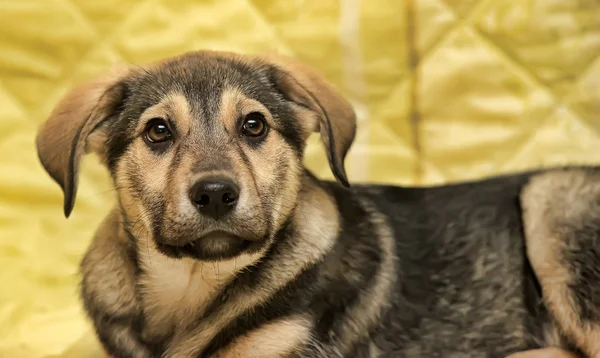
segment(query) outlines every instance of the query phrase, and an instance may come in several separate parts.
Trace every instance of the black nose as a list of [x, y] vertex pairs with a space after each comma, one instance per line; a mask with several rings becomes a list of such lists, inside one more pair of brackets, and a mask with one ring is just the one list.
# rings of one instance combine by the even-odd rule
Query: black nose
[[200, 180], [193, 185], [190, 190], [190, 197], [193, 203], [203, 215], [217, 219], [223, 216], [232, 210], [236, 205], [239, 195], [239, 188], [230, 179], [224, 178], [216, 178], [205, 178]]

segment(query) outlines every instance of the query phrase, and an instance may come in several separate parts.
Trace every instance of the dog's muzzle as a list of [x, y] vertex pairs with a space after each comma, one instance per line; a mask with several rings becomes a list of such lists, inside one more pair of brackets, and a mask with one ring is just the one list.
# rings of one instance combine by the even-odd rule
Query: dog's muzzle
[[239, 201], [240, 189], [234, 180], [227, 175], [212, 175], [203, 175], [191, 184], [189, 191], [189, 199], [197, 211], [205, 225], [203, 230], [196, 232], [191, 232], [184, 236], [167, 239], [157, 236], [155, 241], [158, 249], [165, 255], [176, 258], [189, 257], [203, 261], [213, 261], [229, 259], [235, 257], [248, 250], [261, 246], [264, 242], [264, 235], [258, 235], [247, 232], [236, 226], [235, 211]]

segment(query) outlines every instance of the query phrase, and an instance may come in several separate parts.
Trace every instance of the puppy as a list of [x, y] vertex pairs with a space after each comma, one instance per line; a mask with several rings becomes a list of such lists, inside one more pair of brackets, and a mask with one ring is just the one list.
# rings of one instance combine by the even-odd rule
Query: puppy
[[[84, 153], [96, 152], [111, 173], [119, 203], [100, 226], [81, 264], [81, 298], [103, 346], [112, 357], [481, 357], [573, 355], [567, 351], [589, 356], [600, 353], [600, 248], [597, 243], [600, 226], [600, 172], [594, 168], [564, 168], [524, 173], [438, 187], [419, 188], [367, 185], [349, 186], [343, 163], [355, 135], [355, 114], [349, 103], [318, 74], [293, 60], [276, 56], [249, 56], [199, 50], [142, 67], [124, 68], [73, 89], [57, 106], [37, 135], [37, 150], [43, 167], [64, 191], [64, 214], [69, 217], [76, 199], [79, 163]], [[337, 183], [320, 181], [301, 165], [306, 141], [312, 132], [319, 132]]]

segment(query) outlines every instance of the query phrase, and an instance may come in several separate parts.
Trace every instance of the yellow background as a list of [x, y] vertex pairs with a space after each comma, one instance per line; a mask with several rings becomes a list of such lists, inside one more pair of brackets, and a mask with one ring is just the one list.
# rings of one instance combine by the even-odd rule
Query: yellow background
[[[74, 215], [67, 221], [62, 215], [61, 192], [39, 166], [33, 146], [34, 133], [62, 94], [73, 84], [104, 71], [118, 63], [142, 63], [194, 49], [204, 48], [256, 52], [269, 49], [295, 56], [320, 70], [352, 100], [359, 114], [359, 134], [347, 162], [351, 181], [370, 181], [415, 184], [441, 183], [548, 165], [600, 162], [600, 0], [223, 0], [205, 1], [161, 0], [1, 0], [0, 5], [0, 357], [93, 357], [100, 352], [76, 298], [77, 266], [95, 228], [114, 200], [105, 171], [92, 158], [85, 161]], [[313, 137], [308, 152], [307, 164], [323, 177], [331, 178], [317, 137]], [[420, 58], [418, 67], [412, 71], [410, 58]]]

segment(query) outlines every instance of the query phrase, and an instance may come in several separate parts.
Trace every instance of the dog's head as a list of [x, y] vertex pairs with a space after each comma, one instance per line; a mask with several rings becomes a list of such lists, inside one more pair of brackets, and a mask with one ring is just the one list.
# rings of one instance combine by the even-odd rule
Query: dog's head
[[225, 259], [260, 248], [274, 235], [294, 210], [304, 174], [302, 159], [306, 140], [312, 131], [320, 131], [332, 172], [341, 184], [348, 185], [343, 162], [355, 135], [355, 116], [350, 104], [313, 71], [290, 59], [277, 56], [245, 56], [228, 53], [203, 51], [190, 53], [145, 67], [126, 68], [101, 78], [92, 80], [70, 91], [58, 105], [38, 133], [37, 146], [39, 157], [45, 169], [64, 191], [64, 212], [67, 217], [73, 209], [77, 188], [79, 162], [84, 153], [96, 152], [109, 169], [118, 193], [120, 205], [128, 222], [141, 222], [163, 253], [174, 256], [188, 255], [203, 260]]

